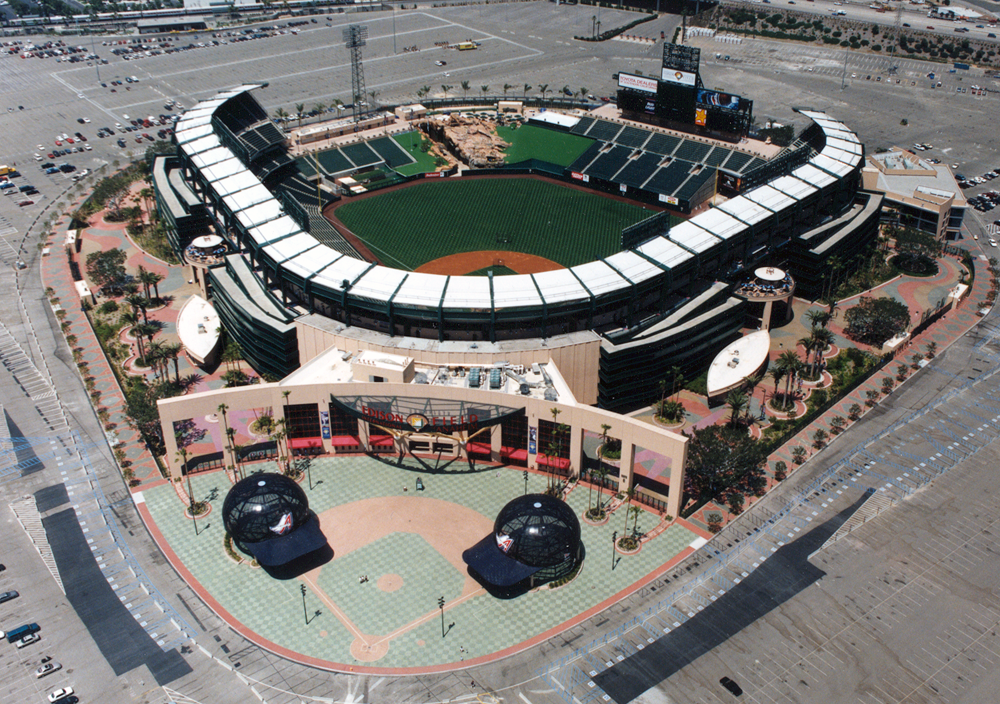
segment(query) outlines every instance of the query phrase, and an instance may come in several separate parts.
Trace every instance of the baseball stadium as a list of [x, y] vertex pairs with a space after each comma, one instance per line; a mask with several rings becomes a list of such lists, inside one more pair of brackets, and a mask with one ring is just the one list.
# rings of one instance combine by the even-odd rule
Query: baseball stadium
[[[309, 540], [289, 549], [296, 560], [322, 553], [323, 559], [241, 577], [240, 568], [210, 560], [188, 541], [165, 493], [149, 493], [141, 507], [170, 558], [210, 593], [206, 600], [240, 632], [271, 650], [336, 670], [368, 665], [403, 673], [514, 653], [570, 627], [662, 573], [709, 537], [680, 516], [688, 438], [627, 414], [659, 397], [658, 381], [677, 369], [696, 377], [749, 326], [766, 330], [791, 295], [817, 296], [831, 256], [846, 262], [876, 236], [882, 197], [859, 187], [864, 148], [849, 127], [822, 112], [797, 108], [809, 125], [784, 148], [747, 138], [753, 102], [702, 88], [695, 56], [664, 49], [664, 80], [620, 74], [617, 102], [599, 107], [472, 114], [457, 98], [452, 107], [399, 106], [374, 115], [322, 149], [309, 146], [339, 127], [319, 125], [286, 136], [255, 97], [266, 85], [241, 85], [191, 107], [175, 125], [176, 156], [156, 158], [153, 187], [173, 248], [190, 267], [223, 328], [265, 383], [207, 391], [158, 401], [170, 473], [193, 482], [192, 492], [211, 499], [236, 483], [279, 532], [307, 525]], [[635, 498], [648, 536], [625, 572], [598, 576], [588, 555], [610, 538], [610, 527], [575, 520], [590, 513], [593, 497], [572, 488], [609, 437], [621, 442], [621, 455], [598, 490], [598, 505]], [[309, 508], [293, 500], [300, 519], [255, 497], [254, 481], [233, 475], [245, 461], [259, 462], [258, 472], [291, 456], [310, 463]], [[300, 579], [307, 626], [306, 586], [328, 610], [321, 629], [300, 643], [282, 627], [289, 576]], [[439, 648], [452, 627], [488, 622], [459, 654]], [[553, 526], [550, 543], [519, 546], [515, 534], [536, 521]], [[206, 339], [203, 359], [217, 359], [219, 331], [199, 322], [187, 334]], [[253, 429], [269, 416], [281, 417], [285, 444]], [[353, 582], [363, 585], [376, 573], [378, 619]], [[531, 499], [556, 488], [573, 511]], [[250, 553], [274, 558], [281, 548], [243, 540]], [[227, 498], [224, 521], [235, 541], [233, 515], [246, 515]], [[780, 277], [750, 288], [754, 275], [777, 272]], [[256, 606], [263, 601], [285, 605], [265, 617]], [[425, 593], [448, 589], [435, 609]]]

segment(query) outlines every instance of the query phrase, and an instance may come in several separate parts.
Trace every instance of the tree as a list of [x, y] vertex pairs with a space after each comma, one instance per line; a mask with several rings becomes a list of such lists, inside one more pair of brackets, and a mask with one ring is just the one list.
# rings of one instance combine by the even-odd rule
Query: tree
[[777, 364], [783, 370], [786, 384], [784, 396], [782, 400], [782, 409], [787, 408], [791, 397], [791, 384], [794, 378], [802, 368], [802, 363], [794, 350], [787, 350], [778, 357]]
[[581, 87], [578, 92], [579, 95], [582, 100], [586, 100], [586, 98], [589, 93], [589, 89], [585, 87]]
[[735, 426], [741, 412], [748, 407], [748, 399], [745, 393], [737, 389], [732, 389], [727, 395], [726, 402], [731, 408], [730, 424]]
[[542, 97], [543, 102], [546, 94], [548, 92], [549, 84], [540, 84], [538, 88], [539, 92]]
[[935, 357], [938, 344], [934, 341], [930, 341], [926, 346], [926, 359], [932, 359]]
[[297, 103], [295, 106], [297, 122], [298, 122], [298, 129], [301, 129], [301, 125], [305, 108], [304, 103]]
[[780, 366], [777, 362], [768, 370], [767, 374], [774, 382], [774, 390], [773, 395], [777, 397], [778, 389], [781, 379], [785, 377], [785, 369]]
[[467, 80], [463, 80], [460, 85], [463, 91], [463, 98], [467, 98], [468, 91], [470, 90], [470, 82]]
[[685, 481], [685, 493], [699, 503], [721, 499], [733, 492], [744, 494], [751, 493], [766, 483], [764, 472], [766, 456], [763, 446], [750, 437], [743, 429], [725, 426], [711, 426], [695, 430], [689, 442]]
[[832, 313], [819, 309], [812, 309], [806, 312], [806, 317], [809, 321], [812, 328], [825, 328], [832, 318]]
[[878, 298], [863, 296], [857, 305], [846, 312], [844, 316], [846, 324], [844, 333], [853, 340], [875, 347], [880, 347], [888, 340], [906, 330], [910, 323], [910, 313], [907, 306], [893, 298], [886, 297]]
[[523, 85], [523, 96], [526, 98], [529, 91], [531, 91], [533, 87], [531, 84], [525, 83]]
[[480, 87], [481, 93], [482, 93], [484, 97], [489, 91], [490, 86], [488, 85], [481, 85]]
[[126, 277], [126, 272], [124, 266], [127, 256], [125, 252], [116, 248], [104, 251], [91, 253], [87, 256], [85, 265], [87, 273], [94, 285], [99, 288], [107, 288], [113, 291], [119, 291]]
[[514, 87], [510, 84], [506, 83], [503, 86], [503, 90], [504, 98], [506, 101], [508, 91], [509, 91]]
[[274, 114], [274, 118], [277, 122], [284, 123], [289, 116], [288, 112], [280, 107], [275, 110]]
[[182, 345], [178, 343], [168, 343], [164, 345], [164, 350], [165, 358], [173, 362], [175, 373], [175, 383], [180, 385], [179, 368], [179, 357], [182, 349]]
[[448, 92], [453, 89], [453, 86], [449, 85], [441, 85], [441, 88], [445, 98], [447, 100]]
[[327, 109], [327, 104], [320, 102], [315, 104], [313, 110], [318, 114], [323, 114]]
[[150, 300], [150, 287], [155, 283], [159, 281], [156, 274], [147, 270], [142, 266], [140, 265], [138, 269], [137, 280], [144, 288], [146, 298]]
[[125, 301], [132, 309], [136, 314], [141, 309], [143, 318], [144, 324], [148, 324], [147, 307], [148, 309], [150, 301], [147, 297], [137, 294], [131, 294], [125, 297]]

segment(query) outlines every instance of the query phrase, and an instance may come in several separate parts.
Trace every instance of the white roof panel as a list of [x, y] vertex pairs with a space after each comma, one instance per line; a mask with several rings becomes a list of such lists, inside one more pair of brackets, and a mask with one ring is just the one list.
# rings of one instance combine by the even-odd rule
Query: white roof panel
[[221, 146], [193, 156], [192, 161], [197, 168], [202, 169], [213, 164], [233, 158], [233, 153], [227, 148]]
[[[343, 281], [353, 282], [363, 273], [371, 267], [371, 263], [347, 255], [338, 259], [322, 270], [317, 270], [313, 281], [333, 290], [341, 290]], [[373, 271], [384, 267], [374, 267]]]
[[319, 246], [308, 250], [301, 254], [288, 260], [282, 264], [282, 268], [289, 273], [295, 274], [304, 279], [308, 279], [344, 255], [321, 243]]
[[211, 123], [211, 114], [201, 114], [199, 115], [190, 117], [186, 117], [176, 123], [175, 132], [179, 135], [183, 132], [191, 129], [195, 127], [203, 126]]
[[238, 172], [216, 181], [210, 183], [210, 186], [217, 195], [223, 197], [251, 188], [256, 185], [260, 185], [260, 181], [249, 171], [243, 169]]
[[817, 192], [817, 189], [813, 186], [800, 179], [786, 175], [769, 183], [770, 186], [784, 193], [797, 200], [801, 200], [807, 196]]
[[720, 239], [692, 223], [691, 220], [671, 228], [667, 236], [673, 241], [687, 249], [696, 253], [700, 254], [712, 248], [720, 243]]
[[828, 145], [821, 153], [822, 156], [830, 158], [850, 166], [857, 164], [860, 159], [860, 156]]
[[446, 308], [484, 310], [491, 310], [492, 304], [488, 277], [482, 276], [452, 276], [445, 294], [443, 305]]
[[[408, 272], [383, 266], [377, 266], [363, 276], [354, 284], [350, 294], [383, 301], [388, 301], [406, 276]], [[357, 277], [356, 273], [351, 276], [351, 280]], [[368, 266], [368, 262], [361, 261], [363, 265]], [[354, 265], [348, 261], [347, 265]], [[346, 274], [340, 278], [346, 278]]]
[[194, 141], [180, 145], [184, 152], [190, 156], [219, 147], [221, 143], [215, 134], [211, 134]]
[[852, 169], [852, 167], [844, 163], [831, 158], [822, 154], [820, 154], [810, 160], [810, 164], [841, 177], [849, 173]]
[[677, 267], [684, 262], [693, 258], [693, 255], [665, 237], [659, 236], [641, 245], [636, 249], [644, 255], [672, 269]]
[[532, 306], [541, 306], [542, 300], [531, 277], [527, 275], [519, 275], [515, 276], [505, 276], [495, 277], [493, 281], [494, 291], [494, 304], [497, 309], [504, 308], [514, 308]]
[[757, 203], [774, 212], [790, 207], [795, 204], [795, 200], [768, 185], [765, 185], [752, 190], [744, 195], [750, 200]]
[[587, 291], [569, 269], [562, 269], [534, 274], [534, 280], [542, 294], [543, 299], [549, 303], [555, 303], [583, 299], [590, 299]]
[[235, 212], [237, 218], [244, 228], [250, 228], [261, 225], [265, 223], [285, 215], [279, 202], [274, 199], [270, 199], [252, 207]]
[[860, 156], [862, 154], [863, 150], [859, 142], [850, 140], [832, 137], [828, 137], [826, 141], [826, 146], [840, 149], [846, 152]]
[[746, 225], [718, 208], [711, 208], [693, 218], [694, 223], [718, 237], [722, 239], [729, 239], [739, 235], [746, 229]]
[[619, 290], [631, 286], [628, 282], [612, 268], [602, 261], [593, 261], [573, 268], [573, 272], [580, 280], [585, 282], [588, 289], [596, 296]]
[[278, 239], [301, 232], [301, 229], [296, 221], [288, 216], [283, 216], [276, 219], [271, 220], [256, 227], [249, 228], [248, 233], [250, 237], [258, 246], [263, 245]]
[[604, 260], [635, 284], [663, 274], [662, 269], [638, 254], [626, 250], [605, 258]]
[[738, 219], [749, 224], [753, 225], [765, 220], [773, 214], [761, 205], [742, 196], [738, 196], [721, 204], [716, 208], [732, 215]]
[[277, 203], [270, 192], [262, 185], [258, 184], [250, 188], [236, 192], [223, 198], [223, 202], [229, 207], [231, 212], [235, 213], [239, 211], [269, 200], [273, 200]]
[[[234, 157], [210, 166], [201, 169], [202, 175], [210, 182], [216, 182], [239, 173], [245, 172], [246, 168], [240, 160]], [[214, 152], [218, 150], [211, 150]]]
[[209, 135], [213, 134], [213, 130], [211, 124], [204, 124], [195, 126], [176, 133], [176, 140], [178, 144], [185, 144]]
[[277, 262], [283, 262], [315, 248], [320, 245], [314, 237], [303, 233], [277, 242], [266, 247], [261, 251], [268, 255], [271, 259]]
[[818, 188], [822, 188], [836, 181], [835, 177], [818, 169], [810, 164], [806, 164], [792, 171], [792, 175]]
[[437, 309], [440, 304], [442, 293], [449, 277], [441, 275], [412, 272], [406, 279], [393, 300], [394, 304], [417, 306], [433, 309]]

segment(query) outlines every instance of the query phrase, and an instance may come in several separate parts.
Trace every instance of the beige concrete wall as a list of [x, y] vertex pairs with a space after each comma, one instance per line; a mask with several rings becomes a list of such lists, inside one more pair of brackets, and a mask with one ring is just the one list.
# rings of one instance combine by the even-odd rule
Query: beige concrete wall
[[[158, 405], [167, 450], [165, 461], [172, 476], [181, 476], [181, 470], [172, 423], [217, 413], [220, 404], [226, 404], [228, 412], [271, 406], [279, 417], [285, 404], [283, 392], [290, 391], [287, 404], [317, 403], [320, 411], [329, 409], [329, 396], [392, 396], [455, 400], [525, 409], [529, 427], [538, 427], [539, 420], [552, 421], [551, 409], [559, 408], [558, 422], [570, 426], [570, 472], [577, 476], [583, 463], [583, 431], [600, 433], [602, 424], [611, 425], [608, 435], [622, 440], [621, 487], [625, 489], [634, 486], [633, 460], [635, 447], [640, 446], [669, 458], [671, 469], [667, 514], [679, 516], [687, 448], [686, 437], [622, 415], [588, 406], [561, 404], [533, 398], [458, 387], [368, 383], [288, 385], [274, 383], [218, 390], [159, 400]], [[367, 423], [360, 422], [362, 443], [367, 442]], [[529, 454], [528, 467], [536, 468], [537, 454]], [[491, 442], [498, 445], [498, 432], [492, 431]], [[324, 450], [329, 453], [336, 451], [328, 443]]]
[[[394, 337], [374, 334], [371, 340], [351, 334], [342, 334], [296, 321], [297, 335], [301, 366], [332, 347], [353, 353], [362, 350], [373, 350], [390, 354], [412, 356], [418, 364], [431, 366], [452, 365], [466, 366], [489, 365], [503, 361], [529, 368], [532, 363], [546, 364], [550, 361], [554, 362], [579, 403], [589, 405], [597, 403], [597, 389], [600, 359], [600, 338], [595, 335], [585, 340], [560, 343], [559, 338], [550, 338], [545, 345], [532, 346], [526, 341], [517, 341], [509, 345], [480, 343], [481, 350], [451, 350], [431, 340]], [[515, 344], [525, 349], [511, 349]], [[384, 340], [392, 344], [383, 344], [378, 340]]]

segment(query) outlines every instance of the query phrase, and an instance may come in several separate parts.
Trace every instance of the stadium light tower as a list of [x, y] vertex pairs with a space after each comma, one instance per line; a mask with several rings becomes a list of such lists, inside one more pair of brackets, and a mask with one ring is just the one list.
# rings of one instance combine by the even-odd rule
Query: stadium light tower
[[346, 47], [350, 50], [352, 67], [352, 87], [353, 119], [357, 123], [367, 111], [361, 104], [365, 99], [366, 93], [361, 54], [361, 48], [366, 45], [368, 34], [368, 26], [360, 25], [350, 25], [343, 30], [343, 37]]

